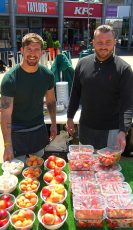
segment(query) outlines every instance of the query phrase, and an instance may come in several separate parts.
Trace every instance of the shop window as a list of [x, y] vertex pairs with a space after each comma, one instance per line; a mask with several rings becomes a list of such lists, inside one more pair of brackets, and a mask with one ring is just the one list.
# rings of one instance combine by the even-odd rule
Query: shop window
[[42, 27], [42, 20], [43, 19], [39, 18], [35, 17], [37, 18], [29, 18], [29, 27], [33, 28]]
[[9, 18], [7, 17], [2, 17], [4, 16], [0, 17], [0, 27], [3, 28], [8, 28], [9, 26]]
[[17, 27], [28, 27], [28, 21], [27, 17], [17, 17], [16, 19], [16, 23]]

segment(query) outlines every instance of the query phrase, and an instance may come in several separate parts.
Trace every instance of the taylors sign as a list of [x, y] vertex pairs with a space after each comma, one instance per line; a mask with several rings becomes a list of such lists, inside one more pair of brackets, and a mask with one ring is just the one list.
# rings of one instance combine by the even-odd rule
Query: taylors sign
[[27, 8], [28, 12], [32, 13], [31, 12], [33, 13], [34, 12], [38, 13], [36, 12], [43, 13], [47, 13], [48, 11], [47, 3], [39, 2], [27, 2]]
[[[88, 15], [92, 16], [94, 8], [92, 7], [87, 8], [89, 7], [75, 7], [74, 11], [74, 15], [86, 15], [90, 14]], [[89, 11], [90, 12], [88, 12], [88, 11]]]

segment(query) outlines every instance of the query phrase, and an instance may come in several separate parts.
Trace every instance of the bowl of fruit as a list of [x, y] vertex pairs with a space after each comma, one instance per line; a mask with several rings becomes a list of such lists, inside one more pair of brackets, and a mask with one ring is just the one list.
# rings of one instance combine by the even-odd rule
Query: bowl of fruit
[[33, 210], [34, 210], [38, 202], [38, 196], [33, 192], [24, 192], [26, 193], [22, 193], [16, 197], [16, 204], [19, 209], [28, 209], [26, 208]]
[[27, 191], [37, 192], [40, 186], [40, 182], [36, 179], [28, 178], [26, 178], [22, 180], [19, 184], [19, 188], [21, 192], [29, 192]]
[[10, 217], [10, 213], [5, 209], [0, 209], [0, 230], [4, 230], [8, 229], [9, 224], [10, 222], [9, 223]]
[[101, 149], [97, 151], [98, 155], [99, 161], [102, 165], [107, 166], [113, 165], [115, 164], [120, 160], [122, 151], [119, 147], [115, 146], [113, 147], [108, 147]]
[[0, 210], [3, 210], [1, 209], [5, 210], [5, 209], [9, 212], [13, 210], [15, 203], [15, 196], [13, 194], [5, 193], [4, 194], [0, 194]]
[[57, 185], [52, 185], [44, 186], [41, 191], [40, 194], [41, 199], [45, 202], [50, 203], [63, 203], [65, 200], [67, 196], [67, 191], [64, 186], [63, 184], [55, 184]]
[[10, 217], [10, 222], [14, 229], [19, 230], [30, 230], [32, 227], [35, 220], [35, 215], [33, 211], [29, 209], [20, 209], [18, 210], [13, 213], [12, 214]]
[[44, 203], [38, 213], [38, 218], [39, 222], [43, 225], [44, 228], [52, 230], [59, 229], [65, 222], [67, 218], [68, 214], [67, 210], [66, 209], [65, 205], [61, 204], [54, 204]]
[[17, 186], [18, 180], [17, 176], [14, 175], [7, 172], [4, 172], [2, 176], [0, 176], [0, 193], [9, 193], [13, 192], [16, 188]]
[[36, 166], [35, 167], [37, 166], [40, 167], [42, 166], [44, 162], [43, 158], [40, 157], [35, 155], [29, 155], [29, 157], [27, 157], [25, 163], [28, 167], [32, 166]]
[[55, 168], [56, 167], [58, 167], [62, 169], [66, 166], [66, 161], [63, 159], [54, 155], [50, 155], [52, 156], [49, 156], [47, 160], [45, 160], [44, 165], [46, 169], [51, 170]]
[[25, 168], [22, 172], [22, 174], [24, 177], [25, 178], [30, 178], [34, 179], [39, 178], [42, 172], [43, 171], [39, 168], [41, 167], [36, 166], [38, 167], [34, 167], [33, 166]]
[[9, 174], [18, 175], [22, 172], [22, 170], [24, 167], [24, 162], [21, 161], [15, 158], [13, 160], [9, 161], [7, 161], [3, 162], [2, 166], [2, 170], [11, 173]]
[[63, 184], [67, 179], [67, 174], [59, 168], [55, 167], [57, 168], [54, 168], [54, 170], [50, 170], [43, 175], [43, 179], [44, 181], [47, 185], [52, 184]]

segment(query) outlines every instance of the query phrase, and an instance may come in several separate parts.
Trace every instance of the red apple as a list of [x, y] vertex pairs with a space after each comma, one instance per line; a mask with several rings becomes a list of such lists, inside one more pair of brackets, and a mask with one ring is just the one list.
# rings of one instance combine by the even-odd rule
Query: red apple
[[0, 209], [6, 209], [7, 207], [7, 202], [4, 200], [0, 200]]
[[56, 163], [57, 166], [59, 167], [63, 167], [65, 164], [63, 159], [61, 158], [57, 158]]
[[54, 161], [55, 163], [56, 159], [56, 156], [54, 155], [52, 155], [48, 157], [48, 161]]
[[4, 218], [6, 219], [0, 220], [0, 227], [2, 227], [8, 222], [8, 218]]
[[8, 215], [7, 211], [5, 209], [1, 209], [0, 212], [0, 220], [1, 220], [5, 219]]
[[51, 169], [55, 169], [54, 168], [56, 164], [54, 161], [48, 161], [46, 167], [47, 165], [47, 168]]
[[57, 215], [62, 216], [60, 215], [65, 215], [66, 213], [66, 207], [62, 204], [57, 204], [56, 207]]
[[63, 183], [64, 182], [64, 178], [60, 175], [56, 175], [58, 176], [55, 176], [55, 180], [59, 183]]
[[11, 196], [8, 194], [3, 194], [0, 198], [2, 200], [4, 200], [8, 202], [9, 200], [10, 202]]
[[46, 197], [49, 197], [51, 194], [51, 189], [50, 191], [47, 187], [43, 187], [42, 190], [42, 195]]
[[49, 183], [53, 178], [53, 176], [50, 172], [46, 172], [43, 177], [43, 181], [44, 180]]
[[58, 215], [54, 215], [54, 224], [56, 225], [61, 223], [62, 221], [62, 220]]
[[45, 213], [42, 218], [42, 222], [47, 225], [51, 225], [54, 224], [54, 215], [50, 213]]
[[62, 171], [61, 168], [60, 168], [56, 166], [55, 166], [54, 170], [54, 174], [55, 176], [60, 175], [61, 175]]
[[53, 214], [54, 209], [52, 205], [47, 203], [45, 203], [42, 205], [42, 209], [44, 212]]

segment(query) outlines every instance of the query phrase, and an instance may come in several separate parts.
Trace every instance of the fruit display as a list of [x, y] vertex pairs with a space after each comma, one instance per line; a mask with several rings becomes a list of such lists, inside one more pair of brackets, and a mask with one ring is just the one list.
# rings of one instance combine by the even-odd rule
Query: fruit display
[[17, 176], [14, 175], [7, 172], [4, 172], [2, 176], [0, 176], [0, 193], [9, 193], [13, 192], [16, 188], [18, 181], [18, 180]]
[[23, 162], [19, 160], [14, 158], [12, 161], [7, 161], [3, 162], [2, 167], [3, 171], [9, 172], [11, 174], [15, 175], [19, 175], [22, 171], [22, 170], [24, 167], [24, 163]]
[[108, 218], [112, 218], [116, 219], [121, 218], [127, 219], [132, 218], [133, 220], [133, 194], [123, 194], [119, 195], [113, 194], [114, 195], [110, 195], [106, 196], [106, 200], [107, 206], [106, 210], [107, 216]]
[[69, 164], [69, 169], [73, 171], [84, 170], [93, 170], [94, 160], [92, 156], [90, 155], [87, 154], [89, 153], [80, 153], [82, 154], [72, 155], [68, 154], [67, 156]]
[[38, 202], [38, 196], [33, 192], [25, 192], [27, 193], [22, 193], [16, 197], [16, 205], [19, 206], [17, 207], [21, 209], [21, 208], [25, 209], [27, 208], [33, 210], [34, 210], [34, 209]]
[[115, 164], [110, 166], [105, 166], [100, 163], [97, 162], [96, 164], [95, 162], [94, 169], [96, 172], [100, 172], [98, 171], [108, 172], [121, 171], [121, 166], [119, 164]]
[[77, 194], [73, 196], [73, 202], [74, 212], [74, 216], [76, 220], [80, 220], [97, 219], [103, 219], [105, 215], [105, 210], [106, 206], [105, 201], [103, 196], [99, 195], [81, 195]]
[[65, 188], [63, 184], [55, 184], [57, 185], [52, 185], [44, 186], [41, 191], [40, 195], [44, 202], [51, 203], [63, 203], [67, 196], [67, 190]]
[[29, 167], [25, 168], [22, 172], [22, 175], [26, 178], [30, 178], [34, 179], [39, 178], [42, 172], [40, 168], [41, 167]]
[[110, 182], [108, 183], [114, 182], [118, 183], [116, 182], [122, 182], [124, 181], [124, 177], [122, 173], [120, 172], [115, 171], [113, 172], [98, 172], [94, 175], [96, 175], [96, 181], [101, 184], [104, 182]]
[[104, 182], [100, 185], [101, 189], [101, 193], [104, 195], [115, 194], [131, 194], [132, 192], [132, 190], [129, 184], [125, 182], [115, 182], [109, 183], [111, 182], [107, 183], [104, 183]]
[[36, 166], [41, 167], [42, 166], [44, 162], [43, 158], [40, 157], [35, 155], [29, 155], [29, 156], [26, 160], [25, 162], [28, 167], [32, 166]]
[[120, 160], [121, 156], [122, 150], [117, 147], [107, 147], [102, 149], [101, 149], [97, 151], [97, 152], [99, 156], [99, 162], [104, 165], [107, 166], [115, 164]]
[[38, 219], [41, 224], [47, 229], [54, 229], [52, 230], [60, 228], [64, 223], [66, 221], [68, 214], [68, 213], [65, 206], [62, 204], [54, 204], [44, 203], [38, 213]]
[[5, 194], [1, 194], [0, 197], [0, 210], [5, 209], [9, 212], [13, 210], [15, 203], [15, 196], [11, 194], [7, 193], [3, 193]]
[[44, 181], [47, 185], [52, 184], [61, 184], [65, 182], [67, 178], [67, 174], [63, 171], [61, 170], [57, 172], [57, 168], [53, 169], [55, 170], [51, 170], [47, 172], [43, 175], [43, 179]]
[[25, 179], [23, 179], [19, 184], [19, 188], [21, 192], [25, 192], [30, 191], [37, 192], [39, 188], [40, 184], [40, 183], [37, 179], [27, 178]]
[[0, 209], [0, 230], [4, 230], [8, 229], [9, 223], [10, 215], [8, 211], [4, 209]]
[[10, 221], [12, 226], [16, 229], [27, 230], [31, 229], [35, 220], [35, 215], [33, 211], [29, 209], [23, 210], [25, 209], [20, 209], [16, 211], [11, 215]]
[[107, 218], [107, 222], [109, 227], [112, 228], [125, 228], [125, 229], [133, 227], [133, 219], [132, 218], [128, 219], [123, 218], [121, 219], [111, 219]]
[[72, 184], [72, 189], [71, 187], [72, 192], [75, 196], [75, 194], [85, 195], [90, 194], [90, 195], [99, 194], [101, 193], [101, 190], [100, 185], [96, 184], [97, 183], [92, 183], [89, 181], [83, 182], [85, 181], [78, 181], [80, 182], [76, 182]]
[[50, 155], [52, 156], [49, 156], [47, 160], [44, 162], [44, 166], [49, 170], [51, 170], [55, 168], [56, 167], [63, 169], [64, 168], [66, 164], [65, 160], [61, 158], [54, 155]]

